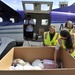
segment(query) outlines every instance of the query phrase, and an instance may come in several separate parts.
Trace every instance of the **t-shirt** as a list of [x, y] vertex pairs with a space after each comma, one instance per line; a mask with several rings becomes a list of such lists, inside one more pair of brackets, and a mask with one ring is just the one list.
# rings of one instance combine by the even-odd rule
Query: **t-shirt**
[[55, 34], [54, 32], [54, 34], [50, 34], [50, 42], [52, 40]]
[[[28, 32], [32, 32], [33, 30], [33, 26], [31, 26], [35, 24], [34, 23], [33, 19], [29, 20], [30, 21], [27, 20], [25, 21], [25, 25], [29, 24], [26, 28], [27, 33]], [[29, 22], [29, 23], [28, 24], [28, 22]]]

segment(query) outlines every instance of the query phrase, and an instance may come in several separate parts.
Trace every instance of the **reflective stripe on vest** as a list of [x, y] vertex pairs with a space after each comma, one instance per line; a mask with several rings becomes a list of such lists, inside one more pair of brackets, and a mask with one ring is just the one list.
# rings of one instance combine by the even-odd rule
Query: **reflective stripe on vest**
[[48, 32], [44, 32], [44, 39], [47, 39]]
[[57, 33], [56, 32], [57, 36], [56, 34], [56, 41], [58, 39], [60, 35]]

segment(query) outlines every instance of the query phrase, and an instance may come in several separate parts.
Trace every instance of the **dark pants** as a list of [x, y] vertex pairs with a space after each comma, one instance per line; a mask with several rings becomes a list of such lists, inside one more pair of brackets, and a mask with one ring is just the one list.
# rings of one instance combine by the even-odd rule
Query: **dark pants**
[[33, 32], [25, 32], [25, 39], [33, 39]]

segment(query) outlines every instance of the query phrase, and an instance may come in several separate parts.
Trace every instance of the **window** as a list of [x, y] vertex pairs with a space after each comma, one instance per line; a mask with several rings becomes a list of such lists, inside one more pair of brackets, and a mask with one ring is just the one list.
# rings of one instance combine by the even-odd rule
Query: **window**
[[46, 4], [41, 4], [41, 10], [44, 11], [48, 11], [50, 9], [50, 5]]
[[35, 26], [36, 24], [36, 19], [33, 19]]
[[15, 23], [14, 18], [10, 18], [10, 22], [14, 23], [14, 21]]
[[25, 4], [26, 10], [34, 10], [34, 5], [32, 4]]
[[41, 21], [41, 25], [48, 25], [48, 19], [42, 19]]
[[[33, 19], [34, 23], [35, 26], [36, 24], [36, 19]], [[24, 24], [26, 21], [27, 20], [24, 20]]]
[[3, 20], [1, 16], [0, 18], [0, 22], [3, 22]]

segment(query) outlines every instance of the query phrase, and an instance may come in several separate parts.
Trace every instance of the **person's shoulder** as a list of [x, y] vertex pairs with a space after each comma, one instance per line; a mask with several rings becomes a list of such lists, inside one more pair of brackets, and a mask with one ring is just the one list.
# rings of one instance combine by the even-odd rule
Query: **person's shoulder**
[[60, 34], [56, 32], [54, 33], [58, 36], [60, 36]]
[[55, 35], [56, 35], [56, 39], [59, 39], [60, 38], [60, 34], [56, 32]]

